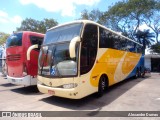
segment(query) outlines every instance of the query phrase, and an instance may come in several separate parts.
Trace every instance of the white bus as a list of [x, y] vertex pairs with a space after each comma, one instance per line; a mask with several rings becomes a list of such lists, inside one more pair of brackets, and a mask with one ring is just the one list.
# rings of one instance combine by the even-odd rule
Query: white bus
[[89, 95], [93, 93], [97, 93], [101, 96], [105, 91], [106, 88], [110, 86], [127, 78], [133, 77], [137, 77], [143, 72], [144, 58], [142, 54], [142, 45], [107, 28], [97, 23], [91, 21], [85, 20], [77, 21], [61, 25], [54, 27], [48, 30], [44, 39], [39, 56], [38, 65], [39, 68], [38, 73], [38, 88], [40, 92], [44, 93], [48, 93], [52, 95], [57, 96], [74, 99], [79, 99]]

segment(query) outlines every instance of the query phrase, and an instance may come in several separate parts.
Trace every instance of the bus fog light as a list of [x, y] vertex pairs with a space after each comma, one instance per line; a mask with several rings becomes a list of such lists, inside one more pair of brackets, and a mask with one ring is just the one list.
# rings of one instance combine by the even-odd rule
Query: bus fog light
[[63, 88], [68, 89], [77, 87], [77, 84], [75, 83], [71, 83], [69, 84], [65, 84], [64, 83]]

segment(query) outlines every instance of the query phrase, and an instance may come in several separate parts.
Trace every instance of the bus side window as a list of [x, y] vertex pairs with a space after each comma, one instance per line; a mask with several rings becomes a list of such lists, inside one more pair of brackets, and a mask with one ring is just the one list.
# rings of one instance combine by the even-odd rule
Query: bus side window
[[119, 37], [119, 41], [120, 41], [119, 45], [120, 45], [119, 49], [124, 51], [128, 51], [127, 44], [127, 40], [121, 37]]
[[132, 52], [136, 52], [134, 42], [130, 41], [127, 42], [127, 43], [129, 51]]
[[107, 43], [106, 45], [107, 42], [107, 38], [106, 40], [107, 37], [105, 33], [105, 30], [102, 28], [100, 28], [100, 38], [99, 47], [102, 48], [106, 48], [107, 47]]
[[122, 48], [121, 43], [120, 45], [121, 39], [121, 38], [115, 34], [113, 32], [112, 34], [112, 38], [114, 42], [114, 47], [112, 48], [119, 50], [123, 49]]
[[[43, 41], [43, 38], [41, 37], [34, 36], [30, 36], [30, 40], [32, 45], [39, 44], [41, 45]], [[40, 48], [36, 48], [35, 50], [40, 50]]]
[[113, 38], [111, 32], [108, 31], [103, 28], [100, 28], [100, 37], [99, 48], [113, 48], [114, 47], [114, 43]]

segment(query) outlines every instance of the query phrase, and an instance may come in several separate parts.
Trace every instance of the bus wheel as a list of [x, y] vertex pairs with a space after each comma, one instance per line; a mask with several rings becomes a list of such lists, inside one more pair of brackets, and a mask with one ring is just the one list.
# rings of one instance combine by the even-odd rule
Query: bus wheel
[[106, 89], [107, 87], [107, 79], [105, 75], [103, 75], [100, 77], [98, 89], [98, 94], [97, 92], [99, 98], [100, 97], [101, 97]]

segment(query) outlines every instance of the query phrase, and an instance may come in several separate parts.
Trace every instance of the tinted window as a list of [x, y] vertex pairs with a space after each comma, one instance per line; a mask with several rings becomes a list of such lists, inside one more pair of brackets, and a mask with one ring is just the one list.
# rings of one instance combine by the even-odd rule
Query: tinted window
[[130, 40], [124, 38], [120, 38], [120, 43], [118, 44], [120, 44], [119, 48], [121, 49], [119, 50], [122, 50], [130, 52], [141, 53], [142, 51], [141, 52], [142, 48], [139, 44], [138, 44]]
[[100, 28], [100, 40], [99, 47], [102, 48], [107, 48], [120, 49], [120, 45], [119, 42], [120, 44], [119, 37], [119, 36], [109, 31], [102, 28]]
[[121, 48], [121, 42], [123, 43], [125, 41], [121, 41], [121, 39], [119, 36], [113, 33], [112, 34], [113, 47], [114, 49], [121, 50], [122, 46]]
[[135, 48], [137, 53], [143, 53], [144, 55], [143, 47], [138, 44], [134, 45], [137, 47]]
[[126, 50], [130, 52], [136, 52], [135, 49], [135, 43], [126, 39]]
[[112, 33], [102, 28], [100, 28], [100, 38], [99, 47], [102, 48], [114, 48], [114, 43], [112, 35]]
[[31, 43], [32, 45], [37, 44], [41, 45], [43, 41], [43, 37], [31, 36], [30, 37]]
[[[32, 45], [39, 44], [37, 45], [41, 45], [43, 41], [43, 37], [31, 36], [30, 35], [30, 40]], [[40, 50], [40, 48], [36, 48], [36, 50]]]
[[11, 34], [13, 35], [9, 36], [6, 42], [6, 47], [9, 48], [7, 47], [18, 46], [22, 46], [22, 35], [24, 34], [20, 33], [14, 33], [16, 34]]
[[135, 43], [135, 42], [129, 40], [116, 34], [109, 31], [103, 28], [100, 28], [100, 36], [99, 47], [102, 48], [110, 48], [120, 50], [127, 51], [131, 52], [142, 53], [142, 46], [139, 46], [141, 45]]
[[80, 64], [81, 68], [80, 68], [81, 70], [81, 74], [84, 74], [90, 71], [94, 64], [96, 58], [97, 52], [97, 46], [98, 36], [97, 31], [97, 27], [98, 26], [89, 24], [87, 25], [86, 25], [84, 30], [82, 42], [81, 49], [81, 57], [80, 62], [81, 66]]

